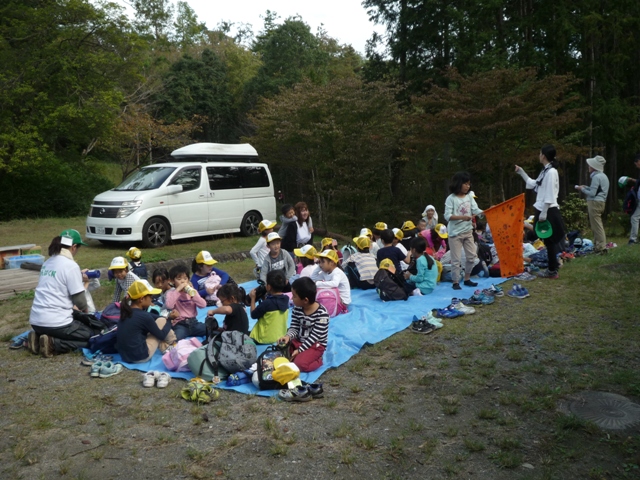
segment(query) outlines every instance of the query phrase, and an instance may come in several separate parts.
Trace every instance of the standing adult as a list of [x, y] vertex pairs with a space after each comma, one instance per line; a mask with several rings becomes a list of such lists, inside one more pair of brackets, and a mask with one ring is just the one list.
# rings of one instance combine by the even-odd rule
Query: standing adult
[[74, 308], [84, 312], [87, 307], [82, 273], [74, 258], [82, 245], [86, 245], [82, 240], [78, 231], [71, 229], [64, 231], [52, 240], [48, 250], [50, 258], [43, 264], [30, 315], [29, 321], [33, 329], [28, 336], [28, 348], [35, 354], [40, 353], [44, 358], [86, 347], [91, 336], [98, 334], [101, 330], [100, 326], [82, 322], [73, 316]]
[[533, 189], [536, 193], [536, 200], [534, 204], [534, 227], [540, 222], [548, 221], [552, 228], [552, 235], [543, 240], [547, 250], [548, 262], [548, 270], [538, 272], [538, 276], [545, 278], [557, 279], [559, 265], [557, 257], [560, 252], [560, 242], [564, 239], [565, 233], [563, 220], [559, 210], [557, 199], [559, 192], [559, 176], [557, 170], [556, 150], [553, 145], [547, 144], [542, 147], [538, 157], [543, 168], [536, 180], [531, 179], [521, 167], [515, 164], [515, 172], [521, 176], [525, 182], [527, 189]]
[[594, 236], [594, 252], [600, 254], [607, 253], [606, 244], [606, 236], [602, 220], [602, 215], [605, 209], [606, 201], [609, 189], [609, 179], [603, 171], [606, 161], [602, 156], [598, 155], [594, 157], [586, 159], [588, 166], [591, 179], [591, 183], [589, 187], [582, 185], [576, 185], [575, 189], [586, 195], [587, 206], [591, 229]]
[[304, 202], [298, 202], [294, 207], [297, 220], [297, 235], [296, 239], [297, 247], [299, 248], [307, 244], [311, 244], [314, 230], [313, 224], [307, 204]]
[[[636, 196], [637, 201], [636, 204], [636, 208], [630, 219], [631, 223], [631, 229], [630, 238], [628, 244], [634, 244], [638, 243], [638, 230], [640, 222], [640, 175], [637, 180], [629, 179], [628, 182], [635, 183], [634, 190], [633, 190]], [[640, 169], [640, 153], [635, 155], [634, 161], [636, 168]]]

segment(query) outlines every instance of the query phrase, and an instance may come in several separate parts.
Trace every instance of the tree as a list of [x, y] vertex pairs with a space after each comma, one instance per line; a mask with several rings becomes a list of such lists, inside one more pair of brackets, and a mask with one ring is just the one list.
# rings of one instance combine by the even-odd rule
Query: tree
[[[136, 13], [136, 25], [140, 33], [152, 35], [156, 40], [167, 41], [169, 34], [173, 16], [174, 8], [170, 0], [133, 0], [132, 5]], [[187, 10], [183, 8], [183, 13]]]
[[203, 39], [203, 35], [206, 31], [206, 27], [203, 23], [199, 22], [194, 10], [190, 7], [188, 3], [184, 1], [178, 1], [176, 18], [173, 25], [174, 29], [173, 38], [180, 48], [184, 50], [186, 48], [193, 45]]
[[342, 78], [317, 86], [310, 80], [306, 80], [272, 98], [261, 99], [255, 114], [250, 117], [256, 127], [256, 134], [246, 140], [251, 142], [270, 165], [281, 188], [288, 196], [309, 200], [314, 206], [319, 225], [335, 224], [358, 225], [372, 220], [366, 216], [390, 211], [395, 201], [403, 199], [392, 187], [393, 172], [400, 148], [403, 117], [395, 98], [396, 90], [388, 85], [380, 83], [365, 84], [357, 78]]

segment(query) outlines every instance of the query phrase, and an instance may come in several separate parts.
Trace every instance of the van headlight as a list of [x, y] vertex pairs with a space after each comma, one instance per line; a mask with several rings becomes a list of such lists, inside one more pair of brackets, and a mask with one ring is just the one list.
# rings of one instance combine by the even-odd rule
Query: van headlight
[[134, 201], [130, 201], [122, 202], [122, 207], [118, 211], [116, 218], [124, 218], [130, 215], [136, 211], [142, 203], [142, 200], [136, 200]]

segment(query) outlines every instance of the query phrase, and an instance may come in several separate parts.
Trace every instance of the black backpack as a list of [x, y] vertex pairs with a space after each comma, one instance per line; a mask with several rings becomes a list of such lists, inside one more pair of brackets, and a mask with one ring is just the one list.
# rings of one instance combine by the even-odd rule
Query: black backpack
[[631, 216], [635, 212], [637, 205], [637, 196], [635, 188], [631, 188], [627, 194], [623, 202], [623, 211]]
[[272, 374], [274, 370], [274, 360], [279, 357], [289, 358], [288, 357], [286, 348], [280, 348], [276, 346], [270, 346], [258, 357], [257, 366], [258, 385], [260, 390], [271, 390], [283, 388], [281, 384], [272, 378]]
[[384, 269], [379, 269], [374, 278], [374, 282], [376, 286], [376, 290], [380, 298], [384, 301], [407, 300], [412, 290], [403, 278]]

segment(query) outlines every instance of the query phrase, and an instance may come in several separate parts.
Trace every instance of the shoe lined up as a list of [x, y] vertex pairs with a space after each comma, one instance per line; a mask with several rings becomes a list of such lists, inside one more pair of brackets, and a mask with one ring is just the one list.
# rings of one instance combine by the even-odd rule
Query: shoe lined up
[[323, 398], [323, 386], [322, 382], [317, 384], [309, 384], [301, 386], [297, 386], [291, 389], [283, 389], [278, 392], [277, 399], [287, 402], [307, 402], [316, 399]]

